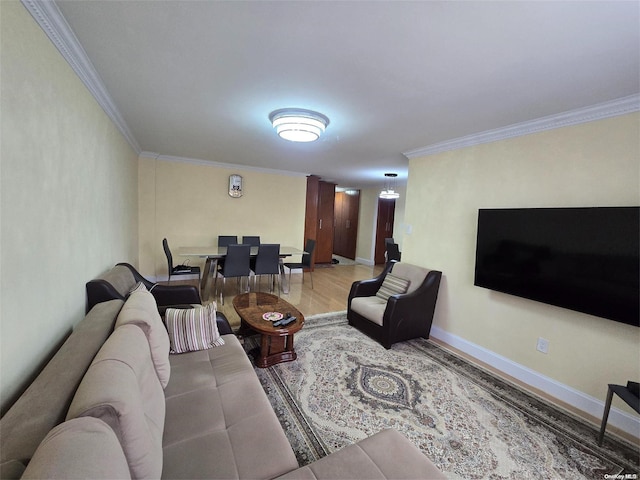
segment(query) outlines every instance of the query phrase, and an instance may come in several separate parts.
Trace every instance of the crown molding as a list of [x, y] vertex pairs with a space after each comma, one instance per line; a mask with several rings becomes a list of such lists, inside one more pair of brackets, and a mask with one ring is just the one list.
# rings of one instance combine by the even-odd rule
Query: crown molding
[[82, 46], [56, 4], [53, 0], [21, 0], [22, 3], [81, 80], [99, 104], [123, 135], [132, 148], [139, 154], [141, 150], [140, 146], [127, 125]]
[[139, 158], [143, 158], [178, 163], [185, 163], [194, 165], [223, 168], [240, 171], [253, 171], [263, 173], [296, 177], [306, 177], [311, 174], [309, 173], [274, 169], [228, 163], [218, 162], [193, 158], [164, 155], [148, 151], [144, 151], [139, 154]]
[[562, 113], [470, 135], [412, 150], [403, 153], [407, 158], [411, 159], [458, 149], [507, 139], [540, 132], [594, 121], [635, 112], [640, 110], [640, 93], [611, 101]]

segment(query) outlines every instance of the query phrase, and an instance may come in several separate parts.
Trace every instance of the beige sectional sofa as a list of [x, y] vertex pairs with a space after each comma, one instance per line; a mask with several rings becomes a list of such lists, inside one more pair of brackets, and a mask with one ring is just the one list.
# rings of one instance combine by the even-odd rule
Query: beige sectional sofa
[[153, 296], [144, 290], [130, 293], [126, 301], [112, 300], [95, 305], [28, 389], [0, 421], [1, 478], [209, 478], [239, 479], [298, 478], [445, 478], [420, 451], [398, 432], [387, 430], [301, 468], [242, 346], [233, 334], [223, 335], [224, 345], [204, 350], [174, 355], [169, 353], [169, 339]]

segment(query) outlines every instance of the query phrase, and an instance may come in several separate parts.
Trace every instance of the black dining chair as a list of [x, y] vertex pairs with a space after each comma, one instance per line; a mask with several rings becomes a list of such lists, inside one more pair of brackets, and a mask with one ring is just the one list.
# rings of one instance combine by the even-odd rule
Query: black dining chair
[[255, 278], [254, 285], [257, 281], [259, 291], [260, 281], [260, 277], [263, 275], [270, 275], [270, 292], [272, 292], [274, 288], [274, 275], [277, 275], [278, 291], [278, 296], [280, 296], [280, 283], [279, 279], [280, 269], [280, 259], [279, 255], [280, 249], [280, 244], [260, 244], [256, 258], [251, 260], [251, 269], [254, 273]]
[[223, 274], [223, 283], [221, 291], [221, 304], [224, 305], [224, 292], [226, 284], [226, 278], [232, 278], [236, 277], [238, 281], [238, 289], [240, 289], [241, 281], [242, 277], [250, 277], [250, 245], [242, 244], [232, 244], [227, 246], [227, 252], [224, 265], [216, 270], [216, 276], [214, 282], [214, 291], [216, 291], [218, 273]]
[[399, 245], [396, 243], [388, 243], [386, 246], [387, 262], [395, 260], [396, 261], [401, 261], [401, 253], [399, 250]]
[[165, 255], [166, 255], [168, 268], [168, 283], [171, 279], [171, 276], [186, 275], [191, 275], [198, 274], [198, 280], [200, 283], [201, 271], [200, 266], [192, 266], [184, 264], [178, 265], [173, 266], [173, 258], [166, 238], [164, 238], [162, 242]]
[[304, 284], [304, 271], [308, 270], [310, 275], [311, 281], [311, 286], [313, 290], [313, 279], [312, 275], [313, 265], [313, 253], [316, 245], [316, 241], [312, 239], [307, 239], [304, 250], [305, 252], [302, 256], [301, 262], [297, 263], [291, 262], [285, 262], [284, 264], [289, 270], [289, 285], [291, 285], [291, 270], [295, 268], [296, 269], [303, 269], [303, 274], [302, 272], [303, 278], [302, 280]]
[[237, 236], [231, 236], [219, 235], [218, 238], [218, 246], [228, 246], [232, 244], [238, 244], [238, 241]]
[[[232, 244], [238, 244], [238, 236], [220, 235], [218, 237], [218, 247], [227, 247]], [[217, 260], [217, 264], [218, 268], [222, 268], [226, 259], [222, 258]]]
[[242, 239], [242, 244], [248, 244], [251, 246], [260, 246], [260, 236], [243, 236]]

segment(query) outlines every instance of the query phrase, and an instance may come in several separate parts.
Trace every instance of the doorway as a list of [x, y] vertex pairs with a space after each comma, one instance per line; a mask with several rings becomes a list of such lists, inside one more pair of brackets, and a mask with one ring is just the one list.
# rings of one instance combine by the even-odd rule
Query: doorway
[[335, 196], [335, 201], [334, 246], [333, 253], [352, 260], [356, 259], [357, 236], [359, 212], [360, 190], [348, 190], [346, 191], [336, 191]]
[[385, 239], [393, 236], [395, 208], [396, 199], [385, 199], [379, 198], [378, 203], [376, 229], [376, 234], [374, 256], [374, 263], [377, 265], [386, 263], [385, 253], [386, 249], [385, 244]]

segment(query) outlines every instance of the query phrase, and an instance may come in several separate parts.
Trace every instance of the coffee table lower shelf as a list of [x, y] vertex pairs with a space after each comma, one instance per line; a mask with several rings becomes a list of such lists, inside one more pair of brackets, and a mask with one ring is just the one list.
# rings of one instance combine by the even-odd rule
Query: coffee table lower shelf
[[256, 347], [249, 352], [254, 358], [256, 366], [262, 368], [266, 368], [276, 364], [292, 361], [296, 359], [297, 355], [293, 347], [293, 334], [280, 337], [277, 337], [261, 334], [260, 346]]

